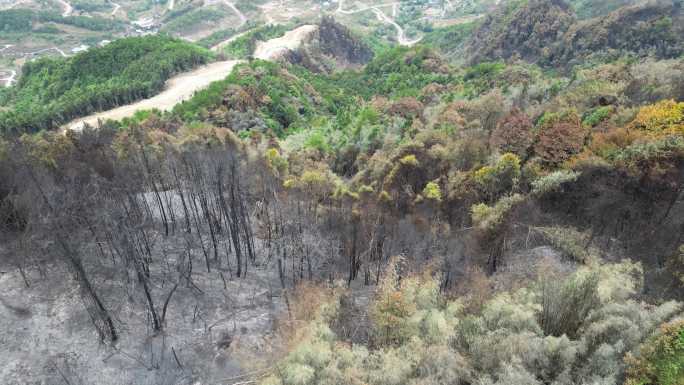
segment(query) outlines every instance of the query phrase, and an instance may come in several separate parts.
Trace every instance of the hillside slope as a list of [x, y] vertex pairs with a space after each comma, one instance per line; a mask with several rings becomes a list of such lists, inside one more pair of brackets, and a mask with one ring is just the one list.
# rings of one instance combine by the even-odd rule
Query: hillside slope
[[563, 0], [532, 0], [528, 2], [515, 2], [507, 3], [493, 15], [487, 17], [471, 36], [467, 49], [470, 62], [475, 63], [483, 60], [512, 59], [518, 58], [543, 65], [567, 68], [594, 58], [606, 60], [628, 54], [639, 57], [652, 56], [660, 58], [672, 58], [680, 56], [684, 51], [681, 37], [684, 33], [684, 14], [681, 3], [677, 0], [655, 0], [620, 8], [607, 15], [579, 21], [570, 6]]
[[208, 62], [212, 57], [209, 51], [186, 42], [160, 35], [137, 38], [120, 39], [104, 47], [92, 49], [69, 58], [52, 59], [46, 58], [27, 63], [17, 84], [4, 95], [4, 104], [8, 107], [7, 111], [0, 112], [0, 131], [10, 133], [31, 132], [54, 129], [73, 118], [152, 96], [161, 90], [166, 80], [174, 74]]

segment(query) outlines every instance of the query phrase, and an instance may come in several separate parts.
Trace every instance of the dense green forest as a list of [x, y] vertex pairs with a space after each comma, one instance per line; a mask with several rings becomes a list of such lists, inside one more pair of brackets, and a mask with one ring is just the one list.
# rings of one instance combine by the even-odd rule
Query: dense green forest
[[[509, 2], [480, 20], [427, 31], [421, 43], [409, 47], [369, 44], [343, 28], [327, 27], [334, 40], [319, 35], [277, 62], [249, 59], [257, 40], [283, 35], [285, 26], [262, 26], [235, 40], [223, 53], [244, 60], [231, 74], [168, 111], [139, 111], [133, 117], [65, 133], [45, 130], [79, 114], [154, 93], [169, 75], [212, 58], [205, 49], [164, 36], [124, 39], [66, 60], [40, 60], [27, 64], [17, 86], [8, 93], [0, 150], [0, 249], [17, 294], [41, 284], [78, 286], [83, 329], [100, 342], [80, 357], [51, 357], [55, 369], [39, 375], [46, 382], [89, 377], [126, 362], [129, 377], [162, 384], [222, 383], [278, 385], [354, 384], [391, 385], [684, 385], [684, 47], [679, 36], [683, 11], [678, 2], [660, 1], [637, 4], [532, 0]], [[345, 58], [364, 50], [362, 64], [327, 71], [309, 61]], [[27, 315], [1, 301], [12, 324], [21, 325]], [[319, 45], [336, 56], [313, 57]]]
[[69, 58], [42, 58], [24, 65], [19, 83], [3, 96], [3, 102], [9, 109], [0, 113], [0, 129], [6, 133], [29, 132], [54, 128], [76, 117], [150, 97], [162, 89], [165, 81], [174, 74], [190, 69], [211, 59], [209, 51], [188, 43], [162, 35], [120, 39], [104, 47], [92, 49]]

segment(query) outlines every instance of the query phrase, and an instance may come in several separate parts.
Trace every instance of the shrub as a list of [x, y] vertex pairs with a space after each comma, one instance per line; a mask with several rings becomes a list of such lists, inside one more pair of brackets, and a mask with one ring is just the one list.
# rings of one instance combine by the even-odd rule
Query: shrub
[[401, 259], [396, 257], [390, 262], [378, 287], [375, 300], [371, 309], [371, 316], [373, 321], [376, 341], [381, 346], [404, 343], [407, 340], [412, 332], [412, 326], [409, 322], [409, 318], [415, 313], [416, 309], [415, 304], [410, 303], [399, 286], [399, 271]]
[[561, 336], [566, 335], [572, 338], [576, 337], [579, 330], [589, 313], [600, 305], [598, 290], [599, 278], [597, 274], [593, 274], [586, 277], [572, 277], [564, 281], [560, 281], [554, 277], [548, 277], [542, 281], [541, 290], [542, 309], [539, 315], [539, 321], [545, 335]]
[[483, 193], [487, 195], [491, 200], [506, 192], [510, 191], [516, 186], [521, 173], [520, 160], [517, 155], [511, 153], [507, 153], [498, 158], [494, 166], [486, 166], [481, 168], [474, 173], [474, 180], [479, 186]]
[[677, 103], [673, 100], [664, 100], [652, 105], [642, 107], [632, 123], [634, 127], [647, 131], [655, 135], [684, 135], [684, 102]]
[[[481, 310], [466, 313], [459, 300], [448, 300], [440, 295], [439, 282], [428, 273], [417, 276], [400, 272], [401, 261], [393, 257], [368, 311], [376, 327], [375, 344], [368, 345], [343, 343], [329, 328], [344, 310], [334, 302], [325, 302], [315, 318], [301, 327], [304, 336], [263, 383], [268, 385], [323, 384], [413, 385], [454, 384], [526, 384], [617, 384], [616, 379], [625, 377], [625, 367], [621, 359], [628, 351], [634, 351], [627, 360], [629, 385], [661, 384], [677, 385], [681, 384], [682, 320], [674, 321], [662, 327], [658, 335], [643, 343], [657, 327], [681, 311], [681, 305], [674, 302], [653, 306], [632, 299], [641, 278], [639, 265], [627, 262], [584, 267], [566, 277], [547, 276], [528, 288], [500, 294], [485, 303]], [[387, 329], [390, 324], [398, 328]]]
[[583, 123], [585, 126], [594, 127], [604, 121], [610, 116], [613, 111], [613, 106], [604, 106], [595, 109], [585, 116]]
[[496, 128], [491, 135], [490, 142], [492, 146], [502, 152], [508, 152], [516, 154], [521, 158], [525, 158], [534, 141], [534, 137], [532, 132], [533, 126], [532, 122], [524, 112], [514, 109], [498, 123]]
[[400, 163], [405, 166], [411, 166], [416, 167], [420, 164], [415, 155], [409, 154], [399, 159], [399, 163]]
[[668, 258], [666, 264], [666, 270], [672, 274], [675, 281], [677, 287], [684, 288], [684, 243], [677, 250], [672, 257]]
[[441, 202], [442, 198], [442, 193], [440, 187], [437, 183], [433, 182], [428, 182], [424, 189], [422, 194], [425, 199]]
[[643, 385], [648, 384], [671, 385], [679, 385], [684, 383], [684, 320], [680, 319], [663, 325], [659, 328], [658, 335], [652, 338], [641, 346], [637, 356], [628, 354], [625, 360], [628, 366], [627, 373], [628, 377], [624, 385]]
[[403, 97], [393, 102], [388, 111], [390, 114], [397, 115], [401, 116], [407, 119], [412, 119], [419, 118], [422, 114], [424, 107], [422, 103], [413, 97]]
[[609, 158], [624, 148], [631, 145], [641, 139], [645, 136], [643, 131], [630, 129], [625, 127], [620, 127], [604, 133], [604, 132], [595, 133], [592, 137], [592, 141], [589, 149], [595, 154], [604, 158]]
[[265, 157], [268, 162], [269, 166], [270, 166], [282, 176], [287, 170], [288, 164], [287, 159], [286, 159], [280, 155], [279, 151], [275, 148], [270, 148], [266, 150]]
[[667, 136], [652, 141], [638, 142], [610, 154], [608, 160], [620, 166], [637, 173], [648, 171], [649, 168], [653, 168], [657, 172], [665, 171], [666, 167], [661, 167], [661, 161], [684, 156], [684, 137], [680, 136]]
[[534, 229], [542, 234], [546, 240], [550, 242], [555, 248], [563, 252], [565, 256], [576, 262], [585, 264], [593, 262], [598, 256], [598, 251], [588, 245], [590, 238], [589, 234], [580, 232], [573, 228], [563, 227], [536, 227]]
[[580, 172], [565, 170], [558, 170], [537, 179], [532, 182], [532, 193], [537, 196], [540, 197], [546, 194], [559, 191], [564, 184], [571, 183], [577, 180], [581, 174]]
[[561, 163], [582, 150], [587, 133], [580, 123], [577, 115], [573, 113], [563, 115], [549, 116], [545, 115], [541, 121], [540, 129], [534, 149], [536, 154], [542, 158], [546, 163], [554, 165]]
[[525, 197], [519, 194], [515, 194], [501, 199], [493, 206], [489, 206], [483, 203], [478, 204], [473, 206], [471, 210], [473, 223], [478, 229], [484, 232], [494, 232], [505, 220], [510, 211], [516, 206], [524, 201]]

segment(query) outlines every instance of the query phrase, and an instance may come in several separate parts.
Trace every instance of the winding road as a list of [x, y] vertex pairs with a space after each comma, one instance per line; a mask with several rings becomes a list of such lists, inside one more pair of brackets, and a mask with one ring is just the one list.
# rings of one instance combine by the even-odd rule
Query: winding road
[[241, 27], [247, 22], [248, 18], [231, 2], [227, 0], [223, 0], [223, 3], [233, 10], [238, 16], [240, 19], [240, 24], [234, 29], [237, 29]]
[[[227, 0], [223, 0], [223, 3], [227, 6], [232, 9], [235, 14], [240, 18], [240, 24], [232, 29], [238, 30], [247, 23], [248, 19], [233, 3]], [[218, 52], [222, 48], [229, 44], [233, 41], [249, 32], [250, 31], [244, 31], [233, 36], [211, 47], [211, 51]]]
[[44, 52], [48, 51], [53, 50], [57, 51], [62, 57], [68, 57], [68, 56], [64, 51], [59, 48], [55, 46], [56, 47], [51, 47], [43, 49], [33, 52], [26, 53], [26, 56], [31, 56]]
[[8, 88], [12, 86], [12, 85], [15, 81], [17, 73], [15, 70], [10, 70], [10, 76], [6, 78], [0, 78], [0, 81], [4, 81], [5, 83], [5, 87]]
[[422, 36], [412, 40], [406, 37], [404, 29], [391, 18], [386, 15], [377, 7], [373, 7], [372, 10], [375, 13], [378, 20], [394, 26], [397, 31], [397, 40], [400, 45], [410, 46], [415, 44], [422, 40]]
[[348, 15], [371, 10], [375, 13], [378, 20], [387, 24], [394, 26], [397, 31], [397, 40], [400, 45], [412, 46], [422, 40], [422, 37], [412, 40], [406, 37], [404, 29], [391, 18], [386, 15], [380, 8], [383, 7], [392, 7], [392, 11], [393, 17], [397, 17], [399, 2], [395, 2], [363, 7], [358, 9], [350, 10], [344, 10], [344, 0], [338, 0], [338, 9], [334, 12]]
[[110, 2], [114, 7], [110, 15], [113, 16], [116, 14], [121, 7], [120, 4], [113, 2], [110, 1]]
[[393, 2], [375, 5], [373, 6], [366, 6], [358, 9], [350, 10], [344, 10], [344, 0], [338, 0], [338, 9], [334, 12], [348, 15], [363, 12], [370, 10], [374, 8], [394, 6], [398, 6], [400, 2]]

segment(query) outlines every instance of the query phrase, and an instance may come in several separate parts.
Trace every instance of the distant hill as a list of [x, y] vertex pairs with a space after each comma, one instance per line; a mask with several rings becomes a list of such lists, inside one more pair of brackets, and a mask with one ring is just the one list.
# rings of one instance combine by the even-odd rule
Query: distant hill
[[672, 58], [681, 55], [684, 51], [681, 37], [684, 33], [681, 1], [657, 0], [620, 8], [604, 16], [583, 20], [579, 20], [572, 7], [562, 0], [532, 0], [509, 3], [487, 17], [470, 37], [466, 47], [467, 57], [471, 63], [492, 60], [517, 58], [547, 66], [566, 67], [591, 58], [617, 57], [625, 55], [652, 56], [659, 58]]
[[93, 31], [120, 31], [124, 29], [124, 24], [120, 21], [98, 17], [74, 16], [67, 16], [65, 17], [54, 11], [37, 11], [29, 9], [11, 9], [0, 11], [0, 33], [25, 33], [37, 29], [43, 23], [53, 23], [72, 26]]

